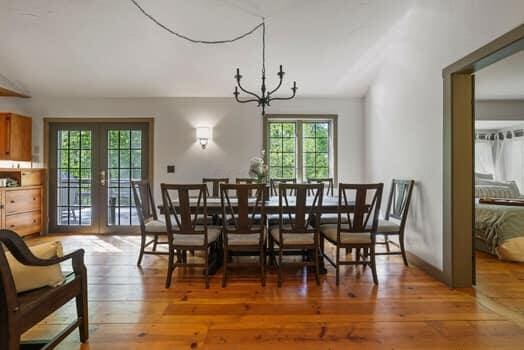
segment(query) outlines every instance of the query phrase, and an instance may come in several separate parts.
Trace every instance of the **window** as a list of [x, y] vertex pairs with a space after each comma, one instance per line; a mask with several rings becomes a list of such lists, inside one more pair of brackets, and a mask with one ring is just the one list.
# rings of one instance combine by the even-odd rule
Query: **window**
[[264, 120], [264, 145], [269, 166], [270, 178], [296, 178], [300, 182], [306, 182], [310, 178], [325, 178], [332, 177], [336, 180], [336, 146], [334, 141], [336, 134], [336, 116], [307, 116], [267, 115]]

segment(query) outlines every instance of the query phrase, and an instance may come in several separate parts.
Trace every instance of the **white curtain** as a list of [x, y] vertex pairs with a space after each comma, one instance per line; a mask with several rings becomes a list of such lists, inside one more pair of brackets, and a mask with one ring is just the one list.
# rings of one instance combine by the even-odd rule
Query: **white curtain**
[[490, 174], [495, 175], [495, 164], [493, 156], [493, 141], [485, 140], [476, 140], [475, 145], [475, 173]]
[[508, 181], [515, 180], [521, 192], [524, 190], [524, 137], [516, 137], [518, 138], [506, 139], [500, 142], [501, 144], [500, 156], [496, 163], [497, 165], [497, 173], [500, 173], [500, 177], [497, 178], [504, 181]]

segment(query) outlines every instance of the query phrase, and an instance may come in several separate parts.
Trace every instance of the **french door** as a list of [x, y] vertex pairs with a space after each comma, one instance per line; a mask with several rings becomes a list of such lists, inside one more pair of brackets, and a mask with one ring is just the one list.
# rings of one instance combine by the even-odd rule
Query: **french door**
[[139, 233], [139, 224], [131, 188], [131, 180], [149, 179], [149, 161], [148, 157], [149, 137], [148, 123], [90, 123], [61, 122], [49, 124], [49, 232], [92, 233]]

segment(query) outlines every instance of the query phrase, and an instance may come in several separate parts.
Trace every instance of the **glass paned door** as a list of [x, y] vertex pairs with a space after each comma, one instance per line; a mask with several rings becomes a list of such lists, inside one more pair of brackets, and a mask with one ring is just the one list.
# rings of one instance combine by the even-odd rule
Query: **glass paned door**
[[139, 224], [131, 189], [131, 181], [149, 178], [148, 147], [148, 123], [88, 123], [84, 124], [74, 123], [50, 123], [49, 178], [50, 219], [49, 232], [94, 233], [136, 233], [139, 229]]

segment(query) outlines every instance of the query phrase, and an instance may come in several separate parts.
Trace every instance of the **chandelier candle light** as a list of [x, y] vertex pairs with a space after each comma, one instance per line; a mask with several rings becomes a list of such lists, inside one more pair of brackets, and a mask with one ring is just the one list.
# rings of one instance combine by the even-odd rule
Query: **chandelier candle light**
[[[239, 68], [237, 68], [235, 77], [237, 84], [233, 93], [237, 102], [242, 103], [257, 102], [259, 107], [262, 107], [262, 115], [264, 115], [266, 107], [270, 106], [272, 101], [279, 100], [289, 100], [294, 98], [297, 90], [296, 81], [293, 82], [292, 95], [288, 97], [273, 97], [273, 95], [281, 87], [285, 73], [281, 65], [277, 75], [279, 78], [279, 82], [274, 90], [268, 91], [266, 85], [265, 58], [265, 41], [266, 31], [265, 18], [262, 18], [262, 22], [247, 32], [239, 35], [231, 39], [219, 40], [212, 41], [206, 40], [197, 40], [185, 35], [179, 33], [168, 27], [160, 22], [140, 6], [136, 0], [130, 0], [144, 15], [157, 25], [166, 31], [180, 38], [194, 43], [205, 44], [222, 44], [231, 43], [244, 38], [252, 34], [261, 27], [262, 31], [262, 78], [260, 95], [256, 93], [248, 91], [242, 87], [241, 82], [242, 76]], [[240, 91], [252, 97], [254, 97], [243, 100], [239, 98]]]

